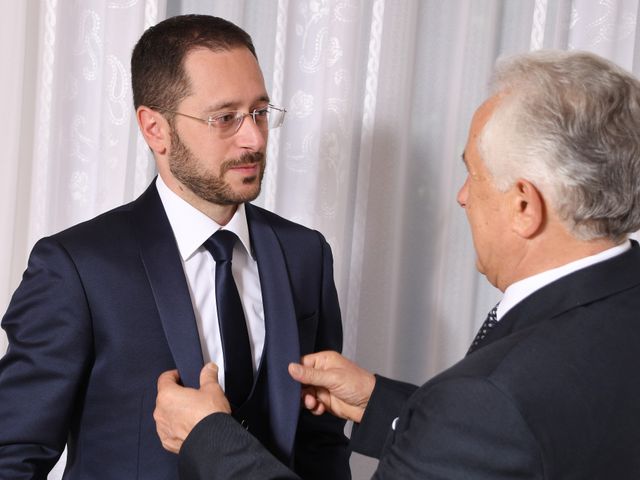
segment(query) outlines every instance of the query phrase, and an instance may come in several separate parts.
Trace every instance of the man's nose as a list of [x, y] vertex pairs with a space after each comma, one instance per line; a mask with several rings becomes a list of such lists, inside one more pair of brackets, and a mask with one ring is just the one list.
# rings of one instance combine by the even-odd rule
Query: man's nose
[[460, 207], [464, 208], [466, 207], [468, 192], [468, 178], [467, 176], [464, 183], [458, 192], [456, 199]]
[[244, 117], [242, 122], [235, 135], [240, 147], [252, 150], [253, 151], [260, 151], [264, 149], [266, 145], [268, 136], [268, 130], [258, 126], [254, 120], [252, 115], [250, 113]]

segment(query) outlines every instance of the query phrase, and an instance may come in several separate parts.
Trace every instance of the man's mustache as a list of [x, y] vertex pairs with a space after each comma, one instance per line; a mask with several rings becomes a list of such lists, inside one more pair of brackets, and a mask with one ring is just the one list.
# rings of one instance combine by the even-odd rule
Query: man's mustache
[[245, 165], [249, 165], [261, 163], [264, 163], [265, 154], [261, 152], [247, 152], [240, 157], [236, 159], [231, 159], [224, 162], [221, 169], [223, 173], [232, 168]]

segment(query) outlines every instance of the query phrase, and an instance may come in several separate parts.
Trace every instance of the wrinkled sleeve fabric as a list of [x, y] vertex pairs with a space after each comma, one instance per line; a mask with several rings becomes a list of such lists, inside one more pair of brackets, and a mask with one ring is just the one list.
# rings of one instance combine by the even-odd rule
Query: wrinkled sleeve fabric
[[[543, 480], [545, 476], [542, 452], [526, 421], [510, 397], [486, 379], [467, 378], [444, 381], [416, 391], [402, 410], [395, 430], [387, 430], [387, 438], [374, 479], [380, 480], [415, 479], [462, 480], [472, 478], [476, 480]], [[186, 440], [180, 453], [180, 480], [192, 480], [241, 478], [251, 480], [295, 479], [299, 478], [273, 457], [250, 435], [228, 415], [214, 414], [200, 422]]]
[[413, 395], [400, 415], [396, 430], [390, 433], [374, 478], [378, 480], [429, 478], [440, 479], [505, 480], [509, 479], [536, 480], [545, 478], [542, 452], [516, 402], [506, 393], [486, 378], [455, 378], [424, 386]]
[[266, 450], [259, 441], [245, 430], [229, 415], [221, 413], [216, 413], [207, 417], [197, 424], [184, 442], [179, 455], [179, 470], [180, 480], [242, 479], [247, 480], [291, 480], [300, 478]]
[[74, 413], [74, 407], [92, 352], [90, 317], [83, 288], [72, 260], [62, 246], [53, 239], [43, 239], [35, 245], [21, 283], [13, 296], [2, 322], [2, 328], [6, 331], [9, 346], [5, 355], [0, 361], [0, 478], [23, 479], [45, 479], [63, 451]]
[[401, 411], [410, 396], [417, 390], [417, 386], [376, 375], [376, 383], [370, 399], [360, 424], [355, 424], [351, 435], [350, 448], [358, 453], [379, 459], [388, 436], [391, 432], [395, 419], [399, 417]]

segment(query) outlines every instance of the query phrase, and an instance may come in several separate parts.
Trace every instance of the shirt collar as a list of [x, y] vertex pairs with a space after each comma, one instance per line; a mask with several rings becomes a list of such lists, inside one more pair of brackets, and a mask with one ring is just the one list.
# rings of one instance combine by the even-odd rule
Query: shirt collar
[[498, 306], [497, 315], [498, 320], [508, 312], [513, 307], [518, 303], [536, 291], [558, 279], [576, 271], [606, 260], [612, 258], [625, 252], [631, 248], [631, 242], [627, 241], [621, 244], [598, 253], [594, 255], [582, 258], [564, 265], [529, 277], [514, 283], [505, 290], [504, 295]]
[[253, 257], [248, 226], [244, 204], [240, 204], [233, 216], [226, 226], [222, 226], [188, 203], [171, 190], [158, 174], [156, 181], [157, 190], [175, 237], [179, 252], [183, 261], [187, 261], [213, 233], [220, 229], [229, 230], [236, 234], [247, 252]]

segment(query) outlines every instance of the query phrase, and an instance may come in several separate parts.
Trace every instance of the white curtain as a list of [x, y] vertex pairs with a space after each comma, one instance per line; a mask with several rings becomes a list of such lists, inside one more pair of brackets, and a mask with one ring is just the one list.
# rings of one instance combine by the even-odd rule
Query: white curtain
[[[639, 0], [145, 0], [0, 0], [0, 56], [2, 60], [0, 137], [5, 150], [0, 187], [0, 308], [5, 306], [18, 283], [31, 246], [39, 238], [135, 198], [154, 176], [153, 161], [135, 126], [129, 82], [129, 55], [143, 29], [173, 14], [204, 13], [222, 16], [240, 25], [252, 35], [273, 101], [289, 109], [286, 125], [270, 137], [268, 169], [259, 203], [286, 217], [323, 231], [334, 249], [335, 277], [343, 310], [346, 354], [375, 372], [418, 383], [462, 357], [479, 323], [500, 295], [475, 271], [473, 247], [463, 211], [456, 205], [455, 195], [465, 176], [460, 159], [471, 115], [484, 97], [486, 81], [497, 56], [539, 48], [586, 49], [611, 59], [628, 69], [640, 74], [637, 19]], [[376, 462], [353, 456], [354, 479], [368, 478]], [[60, 478], [62, 462], [50, 478]], [[7, 345], [0, 333], [0, 353]]]

